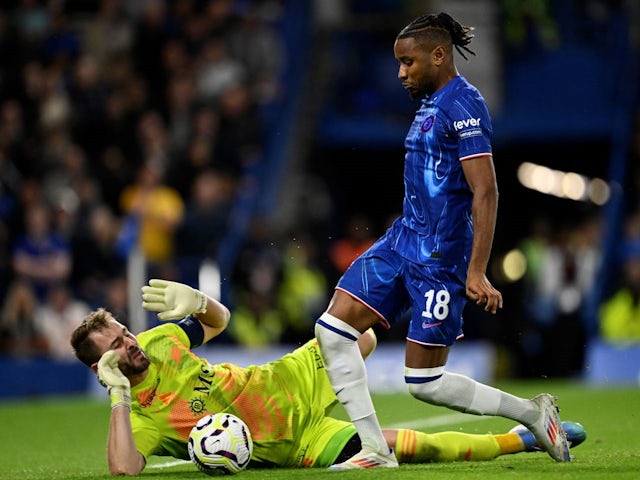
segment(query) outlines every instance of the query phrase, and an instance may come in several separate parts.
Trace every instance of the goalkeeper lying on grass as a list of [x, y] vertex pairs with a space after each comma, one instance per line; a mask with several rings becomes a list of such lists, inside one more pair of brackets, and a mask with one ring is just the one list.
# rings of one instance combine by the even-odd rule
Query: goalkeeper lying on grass
[[[143, 308], [157, 313], [160, 321], [179, 320], [158, 326], [135, 336], [103, 308], [92, 312], [72, 334], [71, 343], [78, 358], [97, 373], [100, 383], [108, 389], [112, 406], [108, 436], [107, 452], [109, 469], [112, 474], [138, 474], [143, 470], [150, 455], [162, 455], [188, 460], [187, 442], [190, 431], [199, 418], [211, 413], [226, 412], [239, 416], [249, 426], [254, 442], [252, 466], [309, 467], [325, 467], [345, 460], [360, 450], [360, 442], [353, 424], [329, 417], [328, 413], [337, 401], [324, 370], [324, 364], [316, 341], [312, 340], [278, 360], [262, 365], [243, 368], [227, 363], [213, 365], [190, 350], [209, 341], [226, 329], [231, 314], [224, 305], [187, 285], [163, 280], [152, 280], [142, 290]], [[479, 435], [450, 432], [429, 434], [405, 429], [389, 429], [384, 431], [385, 438], [401, 462], [416, 463], [468, 460], [489, 460], [501, 455], [539, 449], [532, 434], [526, 430], [498, 435]], [[585, 439], [585, 432], [579, 424], [564, 421], [563, 425], [574, 447]], [[357, 341], [365, 359], [376, 347], [376, 337], [370, 329]]]

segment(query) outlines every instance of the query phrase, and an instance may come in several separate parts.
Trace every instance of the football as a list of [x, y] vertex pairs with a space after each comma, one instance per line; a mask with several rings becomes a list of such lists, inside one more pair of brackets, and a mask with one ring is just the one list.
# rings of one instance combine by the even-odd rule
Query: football
[[228, 413], [219, 413], [205, 416], [198, 421], [191, 431], [188, 442], [188, 452], [191, 459], [201, 471], [210, 475], [221, 474], [235, 474], [246, 468], [250, 460], [253, 449], [253, 441], [247, 425], [238, 417]]

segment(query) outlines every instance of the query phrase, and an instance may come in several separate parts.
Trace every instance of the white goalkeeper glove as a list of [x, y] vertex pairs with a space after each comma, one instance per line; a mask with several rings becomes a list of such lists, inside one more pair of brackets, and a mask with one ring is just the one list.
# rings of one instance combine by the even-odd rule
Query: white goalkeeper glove
[[118, 406], [127, 406], [130, 410], [131, 404], [130, 383], [128, 378], [122, 373], [118, 366], [120, 357], [114, 350], [109, 350], [103, 354], [98, 363], [97, 371], [99, 381], [102, 386], [106, 387], [110, 397], [112, 409]]
[[181, 283], [157, 279], [151, 279], [148, 285], [142, 286], [142, 307], [146, 310], [155, 312], [159, 312], [157, 316], [159, 320], [163, 321], [183, 318], [194, 313], [206, 313], [207, 303], [207, 298], [205, 294], [199, 291]]

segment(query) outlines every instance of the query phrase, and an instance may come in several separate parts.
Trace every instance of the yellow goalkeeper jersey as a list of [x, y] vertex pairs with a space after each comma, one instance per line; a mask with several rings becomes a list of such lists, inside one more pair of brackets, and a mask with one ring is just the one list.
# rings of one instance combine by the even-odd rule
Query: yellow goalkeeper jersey
[[324, 370], [324, 364], [316, 341], [312, 340], [278, 360], [264, 365], [242, 368], [229, 363], [213, 364], [191, 352], [189, 337], [178, 324], [167, 323], [144, 332], [137, 336], [140, 345], [151, 360], [148, 374], [143, 382], [132, 388], [132, 403], [131, 420], [134, 437], [138, 451], [146, 458], [152, 455], [167, 455], [188, 460], [187, 443], [190, 431], [197, 421], [207, 414], [224, 412], [239, 416], [248, 426], [254, 442], [252, 465], [309, 467], [330, 465], [356, 431], [352, 424], [326, 416], [337, 401]]

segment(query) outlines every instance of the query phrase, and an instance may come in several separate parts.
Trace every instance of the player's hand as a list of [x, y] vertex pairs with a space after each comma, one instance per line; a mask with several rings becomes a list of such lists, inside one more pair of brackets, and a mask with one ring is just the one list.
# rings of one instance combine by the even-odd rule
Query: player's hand
[[199, 291], [181, 283], [157, 279], [151, 279], [148, 285], [142, 287], [142, 307], [146, 310], [155, 312], [159, 312], [157, 316], [159, 320], [163, 321], [183, 318], [194, 313], [206, 313], [207, 303], [207, 298], [205, 294]]
[[503, 307], [503, 301], [502, 294], [496, 289], [491, 284], [484, 273], [479, 273], [475, 274], [469, 271], [466, 284], [466, 293], [468, 297], [478, 305], [485, 305], [484, 310], [489, 311], [494, 314], [498, 311], [496, 310]]
[[98, 363], [97, 371], [100, 384], [106, 387], [110, 396], [112, 409], [122, 405], [131, 408], [130, 383], [128, 379], [119, 368], [118, 364], [120, 357], [115, 351], [110, 350], [103, 354]]

